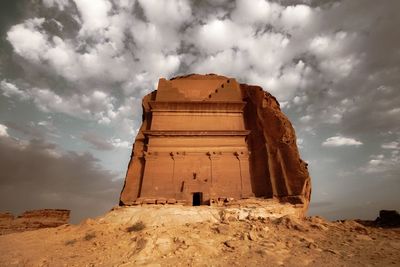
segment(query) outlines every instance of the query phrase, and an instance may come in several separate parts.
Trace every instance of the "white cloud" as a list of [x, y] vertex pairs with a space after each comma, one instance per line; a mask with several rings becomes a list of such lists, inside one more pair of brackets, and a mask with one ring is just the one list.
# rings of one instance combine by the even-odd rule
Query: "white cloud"
[[353, 43], [357, 42], [358, 35], [354, 33], [350, 34], [344, 31], [340, 31], [335, 33], [320, 35], [316, 36], [310, 41], [309, 48], [310, 52], [316, 55], [319, 60], [319, 66], [328, 79], [336, 81], [346, 77], [359, 65], [363, 58], [349, 49]]
[[81, 15], [83, 22], [82, 33], [91, 33], [97, 30], [101, 30], [105, 28], [109, 25], [109, 21], [108, 14], [111, 9], [111, 3], [107, 0], [98, 0], [94, 1], [88, 0], [74, 0], [75, 3]]
[[293, 102], [295, 105], [299, 105], [299, 106], [303, 105], [307, 102], [308, 98], [305, 94], [304, 96], [296, 96], [293, 98]]
[[[347, 114], [352, 112], [357, 107], [354, 103], [354, 99], [352, 100], [345, 98], [335, 105], [329, 105], [325, 107], [320, 111], [319, 112], [319, 118], [322, 123], [333, 124], [337, 124], [341, 123], [346, 115]], [[328, 91], [329, 96], [333, 98], [337, 97], [337, 92], [332, 91]]]
[[7, 137], [9, 136], [7, 131], [8, 127], [2, 124], [0, 124], [0, 136]]
[[304, 133], [305, 132], [311, 135], [315, 136], [316, 134], [316, 130], [312, 127], [308, 125], [309, 126], [304, 127], [303, 131], [304, 129]]
[[114, 0], [113, 3], [117, 5], [120, 8], [128, 10], [131, 10], [133, 6], [135, 3], [135, 1], [127, 0]]
[[325, 140], [322, 144], [322, 146], [329, 147], [349, 146], [359, 146], [363, 144], [363, 143], [355, 139], [341, 136], [333, 136], [335, 137], [330, 137]]
[[393, 91], [393, 88], [390, 86], [380, 85], [382, 86], [377, 87], [376, 90], [381, 92], [384, 93], [389, 93]]
[[194, 67], [195, 72], [200, 73], [216, 73], [229, 76], [233, 76], [240, 72], [240, 71], [244, 69], [246, 62], [246, 58], [244, 54], [240, 51], [235, 51], [231, 49], [228, 49], [214, 55], [209, 56], [201, 62], [198, 63], [196, 67]]
[[180, 26], [185, 22], [192, 18], [191, 8], [189, 2], [185, 0], [137, 0], [143, 8], [146, 16], [150, 22], [160, 25], [167, 25], [176, 28]]
[[306, 85], [305, 78], [310, 72], [310, 67], [301, 60], [294, 62], [292, 58], [286, 64], [286, 58], [288, 58], [288, 48], [290, 45], [290, 38], [285, 34], [274, 32], [257, 32], [250, 26], [241, 26], [228, 19], [214, 19], [194, 30], [194, 36], [191, 41], [205, 55], [196, 58], [194, 63], [190, 63], [194, 72], [207, 73], [213, 72], [238, 78], [244, 82], [261, 85], [265, 89], [269, 91], [281, 101], [286, 101], [290, 100], [298, 89], [302, 88]]
[[44, 5], [48, 8], [50, 8], [56, 6], [62, 11], [65, 7], [69, 5], [69, 0], [42, 0]]
[[47, 34], [44, 33], [38, 30], [44, 22], [44, 18], [35, 18], [26, 20], [23, 24], [19, 24], [11, 27], [11, 28], [7, 33], [7, 40], [11, 43], [13, 47], [15, 52], [21, 56], [31, 60], [37, 63], [40, 61], [40, 56], [42, 52], [48, 50]]
[[395, 141], [387, 143], [385, 143], [380, 146], [384, 149], [389, 149], [396, 150], [400, 149], [400, 143]]
[[[185, 23], [195, 21], [189, 2], [184, 0], [168, 1], [139, 1], [147, 21], [140, 20], [132, 14], [133, 5], [121, 0], [113, 8], [109, 0], [99, 0], [94, 4], [87, 0], [74, 0], [82, 20], [79, 36], [69, 39], [52, 35], [43, 29], [44, 19], [28, 20], [9, 31], [9, 40], [17, 53], [29, 60], [73, 82], [88, 82], [110, 84], [114, 82], [123, 82], [126, 93], [131, 93], [135, 90], [152, 85], [160, 77], [167, 77], [177, 72], [183, 62], [190, 66], [189, 70], [204, 73], [215, 72], [240, 78], [245, 78], [244, 82], [258, 84], [270, 90], [281, 101], [289, 101], [295, 92], [304, 85], [304, 77], [308, 67], [302, 60], [292, 63], [290, 51], [291, 36], [284, 31], [280, 32], [278, 28], [274, 31], [258, 31], [252, 23], [264, 23], [277, 21], [285, 14], [285, 23], [291, 23], [287, 16], [292, 16], [296, 22], [308, 20], [310, 16], [307, 12], [309, 7], [300, 5], [283, 8], [279, 4], [256, 0], [250, 5], [245, 1], [238, 1], [232, 20], [209, 15], [202, 25], [191, 24], [184, 32], [179, 32], [179, 28]], [[191, 44], [203, 54], [196, 57], [190, 53], [177, 55], [182, 43]], [[18, 34], [36, 36], [37, 41], [32, 44], [21, 42], [14, 36]], [[128, 37], [134, 38], [134, 47], [126, 48]], [[144, 79], [134, 79], [132, 73], [140, 74], [147, 73]], [[52, 7], [57, 1], [49, 1], [45, 4]], [[239, 18], [251, 18], [251, 21], [244, 22]]]
[[345, 110], [338, 110], [338, 107], [327, 107], [326, 109], [321, 111], [320, 116], [320, 117], [324, 124], [325, 123], [332, 124], [336, 124], [340, 123], [343, 117], [343, 115], [345, 112]]
[[[131, 136], [134, 132], [133, 128], [138, 127], [139, 121], [141, 117], [141, 97], [128, 97], [118, 106], [116, 106], [116, 98], [106, 92], [98, 90], [90, 91], [81, 94], [75, 93], [68, 95], [60, 95], [47, 88], [36, 88], [21, 90], [17, 88], [14, 84], [3, 81], [3, 85], [13, 90], [6, 91], [9, 97], [17, 97], [22, 101], [31, 101], [42, 111], [50, 113], [60, 113], [86, 120], [91, 120], [103, 125], [113, 125], [118, 128], [121, 134]], [[48, 132], [52, 132], [53, 137], [59, 137], [53, 124], [49, 121], [39, 121], [37, 125], [46, 128]], [[114, 144], [118, 147], [127, 147], [125, 142], [117, 139]]]
[[251, 29], [247, 29], [248, 33], [246, 35], [242, 35], [247, 38], [242, 38], [239, 48], [245, 50], [248, 55], [250, 64], [254, 66], [259, 72], [263, 73], [272, 74], [278, 77], [280, 68], [285, 62], [285, 54], [290, 43], [290, 38], [283, 33], [275, 32], [267, 32], [261, 33], [251, 36]]
[[50, 40], [48, 35], [43, 30], [41, 26], [45, 22], [44, 18], [27, 19], [24, 23], [13, 26], [7, 33], [7, 40], [12, 44], [14, 51], [18, 54], [34, 63], [39, 64], [46, 62], [60, 74], [71, 80], [76, 80], [79, 75], [82, 71], [79, 66], [73, 47], [64, 42], [60, 37], [55, 36]]
[[375, 166], [381, 165], [384, 161], [384, 157], [385, 159], [384, 155], [380, 154], [381, 155], [372, 156], [372, 158], [369, 162], [370, 165]]
[[328, 57], [344, 53], [347, 46], [354, 38], [354, 36], [349, 36], [348, 32], [340, 31], [333, 34], [329, 34], [319, 35], [313, 38], [310, 42], [310, 51], [321, 57]]
[[37, 106], [42, 110], [46, 112], [54, 112], [63, 113], [74, 117], [86, 119], [93, 119], [103, 124], [108, 124], [116, 116], [114, 104], [115, 99], [103, 92], [99, 91], [94, 91], [90, 94], [81, 94], [83, 95], [74, 94], [70, 96], [61, 96], [48, 89], [32, 88], [34, 89], [30, 90], [32, 99]]
[[97, 150], [104, 151], [108, 151], [112, 150], [116, 148], [121, 148], [128, 149], [132, 148], [132, 144], [127, 141], [124, 141], [119, 138], [111, 138], [107, 139], [103, 136], [101, 136], [95, 133], [89, 132], [85, 132], [87, 133], [82, 134], [81, 138], [88, 143], [91, 144], [92, 148]]
[[354, 55], [350, 55], [348, 56], [341, 57], [335, 58], [330, 58], [326, 60], [321, 61], [320, 66], [323, 71], [325, 71], [326, 75], [329, 75], [330, 78], [335, 81], [341, 78], [344, 78], [350, 74], [356, 67], [360, 62], [360, 59], [358, 58]]
[[177, 70], [180, 64], [180, 61], [179, 56], [175, 55], [164, 55], [160, 53], [161, 54], [153, 54], [149, 55], [149, 58], [147, 63], [149, 64], [149, 69], [153, 69], [155, 73], [159, 74], [160, 76], [158, 77], [164, 77], [169, 75]]
[[232, 13], [233, 20], [242, 23], [270, 23], [278, 19], [280, 14], [283, 9], [280, 5], [263, 0], [237, 0], [235, 9]]
[[389, 176], [392, 172], [397, 178], [398, 174], [400, 161], [400, 155], [397, 153], [393, 153], [389, 156], [386, 156], [382, 154], [376, 155], [371, 155], [370, 158], [371, 158], [366, 166], [361, 168], [361, 170], [367, 173], [385, 173]]
[[281, 108], [283, 109], [290, 108], [290, 105], [288, 101], [282, 101], [280, 102], [279, 103]]
[[325, 55], [323, 54], [328, 53], [329, 49], [332, 49], [332, 44], [331, 39], [327, 36], [318, 36], [313, 39], [312, 40], [310, 44], [310, 50], [320, 55]]
[[304, 71], [306, 71], [306, 65], [301, 61], [297, 62], [299, 63], [286, 66], [281, 70], [280, 75], [276, 79], [274, 86], [269, 86], [271, 92], [279, 98], [277, 99], [283, 99], [287, 100], [292, 99], [297, 90], [300, 86], [302, 82]]
[[300, 138], [297, 138], [297, 143], [296, 141], [298, 148], [304, 148], [304, 139]]
[[227, 19], [223, 20], [215, 19], [207, 23], [207, 24], [200, 26], [195, 34], [194, 41], [201, 51], [205, 53], [212, 53], [221, 52], [234, 46], [238, 44], [237, 43], [242, 37], [243, 32], [241, 28], [234, 24], [231, 20]]
[[[70, 81], [92, 80], [97, 81], [102, 80], [109, 83], [122, 81], [128, 79], [131, 72], [130, 66], [134, 63], [130, 51], [124, 51], [124, 30], [130, 25], [128, 16], [123, 11], [121, 14], [109, 17], [107, 15], [108, 5], [112, 6], [106, 1], [96, 1], [95, 6], [85, 0], [79, 0], [79, 7], [85, 20], [81, 29], [81, 35], [89, 34], [86, 36], [78, 36], [75, 40], [67, 39], [63, 39], [57, 36], [51, 36], [43, 29], [42, 24], [46, 21], [42, 18], [29, 19], [22, 23], [14, 26], [7, 32], [7, 39], [11, 44], [15, 52], [33, 63], [38, 64], [42, 67], [47, 67], [50, 72], [55, 72]], [[83, 52], [78, 52], [83, 45], [87, 49]], [[94, 33], [96, 38], [92, 39]]]
[[312, 116], [308, 115], [306, 115], [301, 117], [300, 118], [299, 120], [302, 122], [305, 122], [306, 123], [312, 120]]
[[312, 10], [309, 6], [303, 5], [297, 5], [295, 6], [289, 6], [285, 8], [282, 13], [281, 17], [283, 25], [287, 28], [296, 28], [303, 27], [308, 23], [309, 23], [311, 18], [310, 18], [312, 14]]
[[389, 115], [399, 115], [400, 113], [400, 108], [392, 108], [394, 109], [390, 109], [388, 112]]
[[7, 97], [10, 97], [15, 96], [23, 100], [28, 99], [29, 97], [25, 92], [21, 90], [14, 84], [6, 81], [7, 80], [2, 80], [0, 84], [0, 89], [2, 90], [2, 94]]
[[116, 148], [123, 148], [128, 149], [132, 148], [132, 144], [127, 141], [124, 141], [118, 138], [112, 138], [110, 141], [111, 144]]
[[83, 72], [82, 72], [80, 67], [77, 63], [77, 58], [75, 53], [72, 47], [66, 43], [60, 37], [54, 36], [53, 41], [54, 45], [47, 44], [48, 49], [42, 52], [41, 56], [43, 60], [45, 60], [55, 69], [56, 73], [60, 74], [69, 80], [75, 81], [79, 79]]

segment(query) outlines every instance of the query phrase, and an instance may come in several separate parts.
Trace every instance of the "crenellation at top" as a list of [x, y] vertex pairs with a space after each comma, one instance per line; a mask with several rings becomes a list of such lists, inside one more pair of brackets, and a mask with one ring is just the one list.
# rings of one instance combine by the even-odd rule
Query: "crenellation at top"
[[222, 76], [213, 75], [213, 79], [206, 79], [202, 78], [198, 75], [192, 75], [185, 78], [179, 78], [168, 80], [161, 78], [158, 85], [156, 101], [162, 101], [166, 102], [173, 101], [196, 101], [215, 102], [222, 101], [226, 102], [233, 101], [242, 101], [240, 87], [236, 80]]

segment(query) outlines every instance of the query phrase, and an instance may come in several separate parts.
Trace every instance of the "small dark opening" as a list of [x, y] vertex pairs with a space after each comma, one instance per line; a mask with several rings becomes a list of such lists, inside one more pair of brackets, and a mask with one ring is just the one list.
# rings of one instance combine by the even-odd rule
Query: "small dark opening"
[[193, 194], [193, 200], [192, 205], [195, 206], [200, 206], [202, 203], [202, 193], [200, 192], [196, 192], [194, 193]]

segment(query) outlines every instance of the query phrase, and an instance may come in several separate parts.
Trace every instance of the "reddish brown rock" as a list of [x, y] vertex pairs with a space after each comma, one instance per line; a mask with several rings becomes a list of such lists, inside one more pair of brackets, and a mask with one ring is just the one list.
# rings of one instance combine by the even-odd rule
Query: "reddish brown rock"
[[143, 122], [134, 144], [132, 154], [120, 200], [120, 205], [128, 205], [146, 203], [184, 203], [194, 205], [214, 203], [224, 200], [240, 199], [252, 197], [275, 198], [281, 201], [299, 205], [307, 208], [310, 198], [311, 186], [306, 164], [300, 158], [296, 143], [295, 132], [290, 122], [282, 112], [276, 99], [260, 87], [238, 84], [235, 79], [214, 75], [194, 75], [176, 77], [170, 80], [160, 79], [158, 89], [143, 98]]
[[294, 129], [290, 122], [280, 109], [278, 101], [270, 94], [258, 86], [250, 86], [245, 84], [241, 84], [241, 89], [243, 93], [244, 99], [247, 103], [244, 116], [248, 128], [251, 132], [248, 140], [249, 148], [252, 152], [251, 159], [254, 180], [257, 184], [258, 194], [263, 195], [276, 197], [281, 200], [295, 204], [299, 203], [308, 204], [310, 199], [311, 189], [311, 180], [308, 172], [307, 165], [300, 157], [296, 143], [296, 137]]
[[3, 212], [5, 213], [0, 213], [0, 220], [1, 222], [6, 221], [12, 221], [14, 219], [14, 215], [12, 213], [8, 212]]
[[57, 227], [68, 223], [70, 216], [70, 210], [60, 209], [45, 209], [41, 210], [33, 210], [24, 212], [23, 214], [15, 218], [12, 214], [8, 212], [4, 213], [0, 213], [0, 234], [6, 234], [16, 232], [20, 232], [39, 229], [44, 228]]

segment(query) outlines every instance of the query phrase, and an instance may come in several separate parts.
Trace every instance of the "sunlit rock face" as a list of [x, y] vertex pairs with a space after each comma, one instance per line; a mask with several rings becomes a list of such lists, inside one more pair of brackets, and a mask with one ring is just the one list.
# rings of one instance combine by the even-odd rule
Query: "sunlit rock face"
[[306, 163], [301, 160], [296, 144], [295, 132], [290, 122], [282, 112], [276, 99], [260, 87], [240, 84], [234, 79], [212, 74], [206, 75], [193, 74], [174, 78], [170, 80], [160, 79], [157, 90], [143, 97], [143, 122], [135, 141], [123, 189], [120, 198], [120, 205], [149, 204], [171, 204], [178, 203], [190, 205], [217, 204], [222, 202], [250, 198], [274, 198], [280, 201], [299, 205], [306, 209], [310, 199], [311, 185]]

